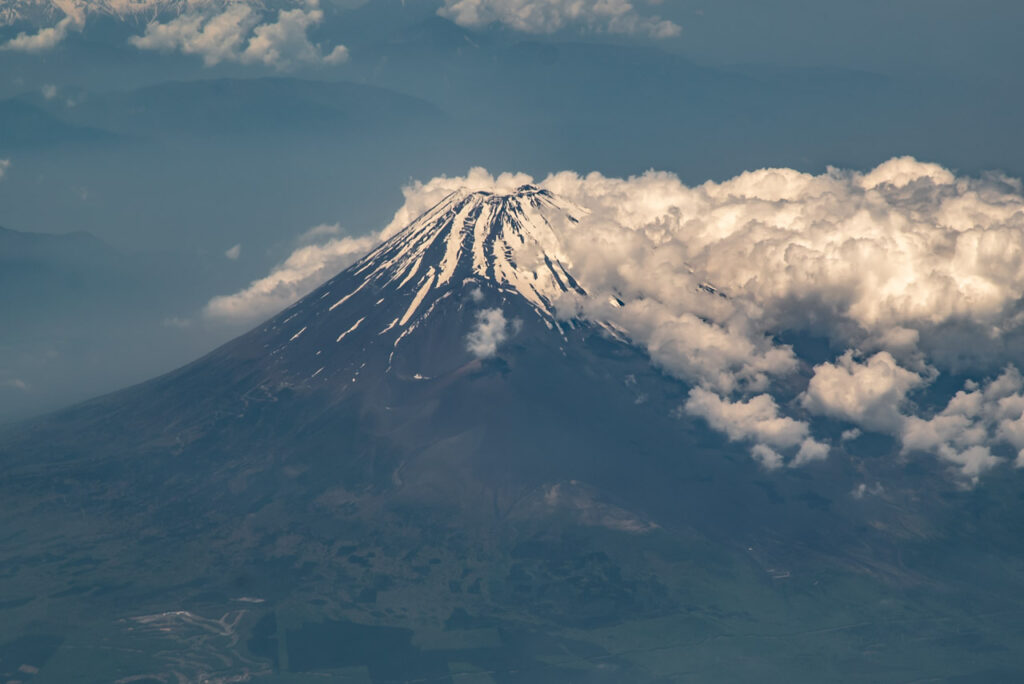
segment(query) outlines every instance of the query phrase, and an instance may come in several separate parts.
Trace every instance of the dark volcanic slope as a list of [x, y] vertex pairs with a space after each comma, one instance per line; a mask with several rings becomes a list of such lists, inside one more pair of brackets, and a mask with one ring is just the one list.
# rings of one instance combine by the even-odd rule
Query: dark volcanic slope
[[[508, 195], [456, 192], [356, 264], [265, 324], [175, 373], [12, 430], [2, 438], [0, 670], [23, 661], [54, 681], [108, 681], [140, 675], [168, 678], [317, 675], [368, 681], [902, 681], [934, 675], [1012, 677], [1023, 665], [1019, 572], [1010, 561], [1020, 508], [1011, 492], [922, 494], [936, 482], [930, 472], [892, 480], [889, 493], [858, 501], [849, 496], [864, 461], [837, 457], [815, 468], [766, 475], [742, 452], [676, 412], [688, 388], [656, 372], [644, 355], [608, 326], [557, 317], [559, 298], [585, 295], [561, 255], [558, 236], [574, 228], [577, 210], [538, 188], [525, 186]], [[506, 336], [492, 354], [471, 352], [467, 339], [481, 324]], [[980, 550], [995, 541], [1006, 556]]]

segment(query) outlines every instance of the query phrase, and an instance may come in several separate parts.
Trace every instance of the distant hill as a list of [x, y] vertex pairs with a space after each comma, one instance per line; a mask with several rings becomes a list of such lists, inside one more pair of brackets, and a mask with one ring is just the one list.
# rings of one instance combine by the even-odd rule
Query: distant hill
[[324, 82], [287, 78], [257, 78], [177, 81], [126, 91], [80, 94], [74, 107], [66, 107], [60, 102], [49, 104], [38, 96], [31, 96], [36, 106], [47, 107], [83, 127], [99, 127], [125, 135], [144, 138], [231, 136], [265, 133], [271, 135], [319, 134], [362, 135], [395, 127], [431, 125], [444, 119], [441, 110], [426, 101], [377, 87], [346, 82]]
[[104, 142], [111, 142], [117, 137], [101, 128], [71, 123], [36, 105], [19, 98], [0, 101], [0, 152], [26, 148], [51, 147], [73, 143]]
[[[53, 317], [59, 315], [66, 306], [96, 305], [94, 288], [101, 283], [111, 284], [121, 267], [119, 254], [113, 248], [89, 233], [77, 232], [63, 234], [27, 233], [0, 227], [0, 304], [9, 319], [27, 315], [35, 319], [35, 310], [41, 316]], [[64, 305], [55, 310], [48, 307], [59, 305], [59, 300], [64, 300]]]
[[186, 316], [205, 302], [207, 289], [221, 277], [230, 281], [230, 270], [221, 254], [204, 259], [189, 253], [123, 253], [86, 231], [62, 234], [25, 232], [0, 228], [0, 423], [38, 413], [152, 375], [154, 367], [169, 368], [214, 343], [204, 331], [178, 327], [173, 320], [176, 315]]

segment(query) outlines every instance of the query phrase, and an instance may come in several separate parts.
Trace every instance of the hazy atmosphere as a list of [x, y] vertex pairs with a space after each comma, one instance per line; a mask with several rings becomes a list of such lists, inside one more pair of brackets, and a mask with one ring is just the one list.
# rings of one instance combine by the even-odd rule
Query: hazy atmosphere
[[[1007, 682], [1024, 680], [1024, 541], [1024, 73], [1024, 4], [1005, 0], [775, 0], [0, 0], [0, 499], [0, 623], [0, 681], [315, 681], [632, 682]], [[132, 654], [102, 662], [74, 655], [110, 645]]]

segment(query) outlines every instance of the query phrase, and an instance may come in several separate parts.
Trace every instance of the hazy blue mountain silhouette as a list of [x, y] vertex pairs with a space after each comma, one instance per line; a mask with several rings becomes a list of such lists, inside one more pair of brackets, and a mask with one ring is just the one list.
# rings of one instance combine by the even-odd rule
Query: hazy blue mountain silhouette
[[117, 136], [102, 129], [72, 124], [31, 103], [18, 99], [0, 101], [0, 153], [21, 150], [25, 148], [52, 148], [63, 145], [95, 144], [116, 142]]
[[49, 101], [38, 95], [25, 96], [20, 100], [8, 101], [7, 106], [42, 107], [80, 126], [117, 131], [121, 135], [144, 139], [186, 136], [240, 136], [258, 134], [287, 135], [304, 134], [365, 135], [375, 131], [406, 127], [424, 128], [437, 125], [444, 117], [438, 108], [422, 100], [385, 89], [358, 83], [310, 81], [295, 78], [267, 77], [251, 79], [227, 78], [170, 82], [133, 89], [96, 93], [70, 93], [76, 105], [68, 108], [63, 98]]

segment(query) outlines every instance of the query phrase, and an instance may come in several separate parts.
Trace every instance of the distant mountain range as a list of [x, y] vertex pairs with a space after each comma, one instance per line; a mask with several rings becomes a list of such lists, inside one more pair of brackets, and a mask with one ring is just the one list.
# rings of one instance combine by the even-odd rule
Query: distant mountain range
[[34, 104], [20, 99], [0, 101], [0, 153], [28, 148], [45, 149], [67, 144], [113, 142], [119, 137], [102, 129], [72, 124]]
[[376, 131], [420, 129], [436, 126], [447, 118], [437, 107], [417, 98], [373, 86], [347, 82], [319, 82], [288, 78], [263, 78], [255, 79], [222, 79], [172, 82], [134, 90], [96, 93], [74, 90], [58, 98], [47, 98], [38, 92], [0, 101], [0, 150], [34, 147], [43, 148], [70, 142], [108, 142], [157, 139], [186, 135], [191, 137], [218, 136], [238, 137], [250, 134], [360, 136]]
[[[171, 367], [211, 344], [208, 333], [181, 327], [175, 316], [185, 316], [204, 302], [211, 282], [233, 283], [231, 264], [219, 254], [206, 257], [192, 253], [123, 253], [87, 232], [60, 234], [23, 232], [0, 227], [0, 304], [4, 325], [0, 326], [0, 423], [32, 415], [152, 375], [154, 363]], [[148, 348], [142, 354], [136, 345]]]
[[260, 78], [256, 79], [222, 79], [172, 82], [130, 91], [76, 94], [74, 107], [67, 107], [63, 101], [52, 102], [35, 95], [27, 99], [35, 106], [43, 107], [81, 127], [112, 130], [123, 136], [151, 138], [172, 136], [176, 134], [234, 136], [263, 132], [276, 134], [329, 132], [341, 136], [401, 126], [433, 126], [444, 118], [438, 108], [420, 99], [373, 86], [347, 82], [322, 82], [288, 78]]

